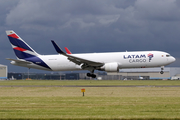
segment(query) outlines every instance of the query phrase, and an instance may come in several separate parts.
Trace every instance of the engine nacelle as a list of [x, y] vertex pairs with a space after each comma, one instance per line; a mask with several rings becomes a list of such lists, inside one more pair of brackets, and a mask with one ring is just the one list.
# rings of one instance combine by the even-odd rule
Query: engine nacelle
[[119, 71], [120, 65], [116, 62], [112, 62], [114, 63], [107, 63], [102, 67], [102, 71], [103, 70], [107, 72], [115, 72]]

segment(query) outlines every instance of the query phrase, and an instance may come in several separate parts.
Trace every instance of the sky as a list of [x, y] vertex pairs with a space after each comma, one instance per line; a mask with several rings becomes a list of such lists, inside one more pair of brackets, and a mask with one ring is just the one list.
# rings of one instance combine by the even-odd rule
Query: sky
[[[7, 30], [13, 30], [34, 49], [37, 53], [45, 55], [52, 54], [57, 54], [50, 40], [54, 40], [61, 48], [68, 47], [72, 53], [116, 52], [131, 51], [147, 51], [155, 50], [167, 52], [176, 58], [176, 62], [172, 63], [169, 67], [180, 67], [180, 1], [178, 0], [0, 0], [0, 64], [7, 65], [9, 72], [23, 72], [27, 71], [27, 68], [20, 67], [11, 65], [9, 61], [4, 58], [16, 58], [5, 32]], [[31, 72], [46, 72], [44, 71], [31, 69]]]

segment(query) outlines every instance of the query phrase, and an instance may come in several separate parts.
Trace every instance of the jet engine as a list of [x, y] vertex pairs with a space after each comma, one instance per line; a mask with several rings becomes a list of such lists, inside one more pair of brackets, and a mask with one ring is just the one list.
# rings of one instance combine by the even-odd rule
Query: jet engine
[[107, 72], [115, 72], [119, 71], [120, 66], [121, 65], [116, 62], [111, 62], [113, 63], [106, 63], [102, 68], [101, 66], [101, 70], [103, 70]]

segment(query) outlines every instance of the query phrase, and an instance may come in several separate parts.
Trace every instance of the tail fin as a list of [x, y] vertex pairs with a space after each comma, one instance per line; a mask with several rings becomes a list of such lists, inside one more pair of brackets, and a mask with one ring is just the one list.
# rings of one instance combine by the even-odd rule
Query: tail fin
[[20, 38], [13, 30], [8, 30], [10, 31], [6, 31], [6, 33], [8, 37], [14, 51], [17, 57], [17, 58], [22, 59], [28, 58], [36, 56], [38, 56], [38, 52], [37, 54], [25, 41], [22, 41], [24, 40]]

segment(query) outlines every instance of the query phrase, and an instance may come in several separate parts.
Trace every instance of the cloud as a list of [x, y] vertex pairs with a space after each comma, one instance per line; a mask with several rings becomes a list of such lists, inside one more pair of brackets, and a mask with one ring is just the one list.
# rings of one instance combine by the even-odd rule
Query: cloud
[[[150, 49], [152, 48], [147, 45], [154, 41], [157, 43], [154, 47], [154, 49], [158, 49], [159, 45], [164, 46], [168, 40], [176, 33], [170, 31], [174, 29], [179, 30], [179, 25], [171, 23], [179, 21], [179, 7], [177, 5], [175, 0], [170, 1], [168, 0], [141, 0], [126, 2], [128, 1], [88, 1], [90, 0], [85, 1], [81, 0], [75, 1], [58, 1], [54, 0], [52, 1], [48, 1], [44, 0], [43, 2], [40, 0], [36, 1], [26, 0], [20, 0], [16, 7], [12, 8], [6, 18], [7, 25], [12, 26], [16, 26], [20, 28], [29, 31], [33, 30], [40, 31], [53, 32], [49, 34], [50, 37], [53, 33], [61, 37], [67, 39], [77, 39], [81, 41], [87, 40], [85, 42], [94, 41], [92, 39], [98, 39], [99, 43], [103, 42], [105, 43], [110, 40], [119, 43], [124, 44], [128, 44], [133, 47], [127, 49], [134, 50], [139, 49], [139, 45], [135, 42], [140, 42], [142, 47], [144, 46]], [[69, 42], [74, 40], [68, 40]], [[170, 32], [172, 34], [167, 34]], [[159, 39], [163, 39], [163, 41]]]
[[179, 22], [180, 17], [178, 16], [177, 16], [180, 12], [179, 6], [177, 6], [176, 1], [177, 0], [139, 0], [135, 3], [135, 7], [137, 8], [139, 16], [138, 14], [138, 16], [147, 20], [162, 21], [175, 21], [173, 20], [177, 21], [178, 20]]
[[[55, 27], [69, 27], [71, 23], [77, 23], [83, 28], [87, 26], [91, 27], [89, 26], [95, 25], [95, 23], [99, 23], [106, 24], [114, 21], [114, 19], [117, 19], [117, 14], [119, 9], [118, 9], [113, 6], [105, 4], [103, 4], [107, 2], [101, 2], [103, 1], [98, 2], [86, 1], [81, 0], [77, 1], [42, 1], [20, 0], [18, 4], [15, 8], [11, 10], [9, 14], [7, 15], [6, 20], [7, 25], [16, 25], [22, 27], [22, 28], [31, 29], [34, 27], [34, 29], [43, 29], [47, 28], [47, 29]], [[98, 6], [103, 6], [101, 7]]]

